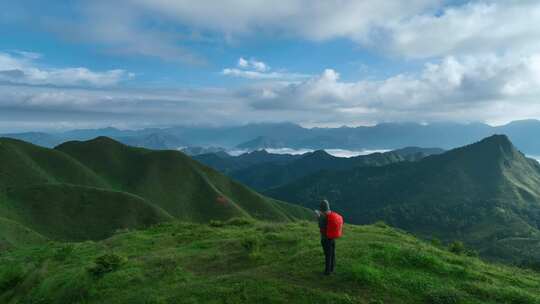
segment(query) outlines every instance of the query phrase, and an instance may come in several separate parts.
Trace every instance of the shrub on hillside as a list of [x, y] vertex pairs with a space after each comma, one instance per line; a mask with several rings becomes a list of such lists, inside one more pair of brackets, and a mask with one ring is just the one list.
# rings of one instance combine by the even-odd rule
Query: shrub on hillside
[[12, 289], [18, 285], [23, 280], [24, 276], [23, 270], [21, 268], [13, 266], [8, 266], [7, 268], [3, 269], [0, 273], [0, 294], [4, 292]]
[[258, 250], [259, 247], [261, 242], [260, 243], [260, 239], [257, 237], [251, 236], [253, 237], [247, 237], [241, 240], [241, 244], [242, 246], [248, 253], [253, 251]]
[[242, 217], [234, 217], [236, 218], [232, 218], [226, 221], [225, 224], [231, 226], [250, 226], [254, 224], [254, 221], [250, 219]]
[[121, 266], [125, 259], [117, 254], [111, 253], [97, 257], [94, 263], [96, 263], [91, 267], [87, 269], [89, 273], [96, 277], [100, 277], [107, 273], [117, 270]]
[[260, 238], [256, 236], [250, 236], [243, 238], [241, 241], [241, 245], [242, 247], [248, 255], [249, 259], [256, 259], [260, 258], [260, 251], [261, 243], [262, 243]]
[[448, 245], [448, 250], [453, 253], [459, 255], [461, 255], [465, 253], [466, 251], [466, 249], [462, 241], [454, 241]]
[[373, 224], [375, 227], [384, 228], [389, 228], [389, 227], [384, 221], [380, 220], [378, 221]]
[[430, 242], [432, 246], [439, 248], [443, 247], [442, 246], [442, 242], [439, 239], [434, 237], [435, 238], [431, 238]]
[[467, 248], [466, 251], [466, 255], [470, 257], [479, 257], [479, 255], [478, 251], [475, 251], [477, 250]]
[[214, 227], [223, 227], [225, 223], [223, 221], [219, 220], [212, 220], [209, 222], [209, 226]]
[[471, 257], [478, 257], [479, 254], [476, 250], [467, 248], [466, 247], [461, 241], [454, 241], [448, 245], [448, 250], [453, 253], [457, 255], [465, 255]]
[[73, 252], [74, 250], [74, 246], [71, 244], [65, 244], [60, 247], [56, 249], [54, 253], [53, 258], [58, 261], [63, 261], [67, 259]]

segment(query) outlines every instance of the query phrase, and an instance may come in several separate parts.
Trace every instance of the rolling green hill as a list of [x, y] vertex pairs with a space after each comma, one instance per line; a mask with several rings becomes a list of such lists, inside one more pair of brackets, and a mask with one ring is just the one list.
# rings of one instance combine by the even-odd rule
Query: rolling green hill
[[103, 241], [75, 243], [51, 243], [38, 247], [27, 247], [8, 252], [0, 252], [0, 302], [8, 304], [25, 303], [109, 303], [229, 303], [366, 303], [433, 303], [437, 304], [460, 303], [518, 303], [539, 304], [540, 278], [536, 272], [506, 266], [489, 264], [475, 258], [421, 241], [408, 234], [384, 225], [366, 226], [346, 225], [344, 237], [337, 242], [337, 258], [336, 273], [330, 276], [322, 276], [323, 261], [316, 224], [304, 222], [275, 224], [234, 219], [227, 222], [214, 222], [210, 225], [174, 222], [170, 222], [141, 231], [123, 232]]
[[438, 155], [430, 156], [418, 162], [403, 162], [380, 167], [357, 168], [345, 171], [326, 171], [309, 176], [280, 188], [267, 191], [270, 196], [313, 207], [321, 197], [327, 197], [335, 209], [342, 212], [349, 222], [366, 223], [383, 220], [393, 225], [426, 237], [436, 237], [446, 240], [460, 239], [478, 249], [482, 255], [495, 259], [524, 263], [540, 260], [540, 165], [535, 161], [527, 158], [512, 145], [506, 136], [496, 135], [479, 142]]
[[[0, 239], [5, 246], [26, 242], [21, 238], [23, 231], [33, 231], [46, 238], [65, 240], [94, 240], [106, 238], [118, 229], [143, 227], [175, 218], [200, 222], [241, 216], [274, 221], [287, 221], [311, 216], [310, 212], [302, 207], [291, 205], [265, 197], [194, 161], [179, 151], [155, 151], [127, 146], [108, 138], [102, 137], [86, 142], [68, 142], [54, 149], [41, 148], [15, 139], [0, 138], [0, 216], [3, 226], [10, 228], [0, 230]], [[37, 238], [28, 233], [29, 240]]]
[[7, 138], [0, 138], [0, 189], [46, 183], [66, 183], [98, 187], [109, 187], [103, 179], [71, 157], [61, 152], [55, 150], [44, 148], [18, 140]]
[[235, 216], [245, 216], [268, 220], [286, 221], [295, 217], [290, 215], [305, 212], [303, 217], [312, 215], [302, 208], [269, 199], [253, 191], [210, 168], [199, 163], [182, 153], [175, 151], [154, 151], [126, 146], [106, 137], [101, 137], [85, 142], [70, 142], [60, 145], [56, 149], [74, 158], [101, 176], [116, 189], [136, 194], [146, 199], [163, 209], [176, 218], [192, 221], [208, 221], [212, 219], [225, 219]]

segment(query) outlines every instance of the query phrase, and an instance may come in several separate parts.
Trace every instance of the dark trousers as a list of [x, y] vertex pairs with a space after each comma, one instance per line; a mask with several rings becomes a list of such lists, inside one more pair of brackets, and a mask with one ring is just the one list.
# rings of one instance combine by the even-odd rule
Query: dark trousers
[[323, 238], [322, 240], [321, 238], [321, 243], [323, 250], [325, 258], [325, 273], [330, 273], [334, 271], [335, 261], [335, 241], [336, 240]]

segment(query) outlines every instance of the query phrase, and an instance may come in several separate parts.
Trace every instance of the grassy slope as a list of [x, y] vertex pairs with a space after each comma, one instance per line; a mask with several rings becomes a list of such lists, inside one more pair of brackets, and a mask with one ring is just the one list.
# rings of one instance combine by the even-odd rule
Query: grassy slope
[[0, 138], [0, 181], [0, 190], [11, 187], [25, 186], [34, 184], [49, 183], [68, 183], [88, 186], [101, 187], [107, 187], [107, 183], [93, 172], [76, 161], [67, 155], [58, 151], [40, 147], [22, 141], [6, 138]]
[[381, 167], [362, 168], [343, 172], [323, 172], [268, 192], [272, 196], [289, 201], [313, 204], [322, 196], [326, 196], [337, 210], [342, 211], [349, 221], [357, 223], [369, 223], [381, 219], [391, 224], [426, 237], [435, 236], [446, 240], [461, 239], [473, 245], [486, 256], [518, 262], [534, 259], [540, 261], [537, 250], [540, 246], [540, 169], [537, 163], [524, 157], [504, 136], [493, 136], [478, 143], [424, 159], [415, 163], [402, 163]]
[[41, 244], [46, 242], [46, 238], [34, 231], [26, 227], [15, 221], [8, 219], [0, 217], [0, 231], [3, 231], [0, 235], [0, 251], [10, 248], [31, 245]]
[[139, 197], [126, 193], [97, 188], [63, 184], [45, 184], [26, 187], [21, 187], [8, 191], [4, 206], [11, 210], [15, 220], [51, 239], [73, 240], [102, 239], [108, 237], [117, 229], [143, 227], [173, 219], [167, 213]]
[[[237, 221], [221, 226], [170, 222], [142, 231], [120, 233], [104, 241], [67, 244], [51, 243], [46, 246], [22, 248], [0, 254], [0, 303], [267, 303], [526, 303], [531, 304], [540, 303], [540, 280], [538, 273], [499, 265], [487, 264], [475, 258], [460, 256], [432, 246], [413, 237], [383, 225], [373, 226], [345, 226], [345, 236], [337, 242], [337, 273], [329, 277], [321, 276], [323, 265], [317, 226], [306, 222], [283, 224]], [[117, 255], [121, 261], [116, 269], [100, 276], [91, 275], [87, 270], [95, 268], [96, 258], [105, 254]]]
[[[18, 230], [8, 229], [0, 229], [0, 238], [12, 240], [14, 231], [35, 231], [48, 238], [67, 240], [98, 239], [110, 236], [116, 229], [142, 227], [171, 217], [142, 199], [129, 194], [106, 190], [109, 186], [107, 182], [91, 170], [69, 156], [59, 151], [43, 148], [14, 139], [0, 138], [0, 217], [17, 223]], [[21, 242], [11, 241], [10, 245], [16, 245]]]
[[[117, 189], [136, 194], [159, 206], [175, 217], [183, 220], [196, 221], [207, 221], [213, 219], [226, 219], [235, 216], [245, 216], [277, 221], [288, 221], [292, 216], [285, 211], [290, 210], [302, 219], [311, 216], [306, 209], [303, 213], [295, 206], [276, 202], [259, 194], [215, 171], [194, 161], [186, 155], [177, 151], [154, 151], [126, 146], [105, 137], [101, 137], [94, 140], [85, 142], [71, 142], [60, 145], [56, 149], [72, 156], [101, 176]], [[218, 201], [219, 196], [225, 198], [225, 203]]]
[[[0, 217], [14, 221], [49, 238], [60, 240], [71, 240], [102, 239], [111, 235], [116, 229], [142, 227], [175, 217], [185, 220], [202, 221], [242, 216], [278, 221], [285, 221], [310, 216], [308, 210], [264, 197], [255, 192], [196, 162], [177, 151], [154, 151], [126, 146], [105, 137], [86, 142], [75, 142], [63, 144], [57, 149], [46, 149], [13, 139], [0, 137]], [[0, 230], [0, 239], [13, 238], [14, 228]], [[61, 150], [74, 154], [75, 158]], [[218, 201], [219, 196], [225, 199]], [[11, 245], [18, 243], [12, 240]]]

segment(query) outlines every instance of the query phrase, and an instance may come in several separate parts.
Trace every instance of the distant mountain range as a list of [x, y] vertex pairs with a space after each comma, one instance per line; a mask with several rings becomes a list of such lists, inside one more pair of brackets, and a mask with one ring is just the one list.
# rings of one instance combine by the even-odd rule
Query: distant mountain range
[[279, 140], [264, 136], [260, 136], [256, 138], [240, 144], [235, 147], [239, 149], [250, 150], [256, 150], [272, 148], [279, 148], [286, 147], [286, 146], [285, 142]]
[[107, 136], [127, 144], [131, 144], [154, 149], [173, 149], [181, 147], [194, 146], [206, 147], [211, 146], [250, 151], [265, 148], [306, 148], [314, 150], [323, 149], [373, 150], [380, 149], [393, 150], [408, 146], [433, 147], [448, 149], [459, 147], [494, 134], [506, 134], [518, 148], [525, 153], [533, 155], [540, 155], [540, 141], [535, 139], [540, 132], [540, 120], [522, 120], [495, 127], [481, 123], [462, 124], [454, 123], [434, 123], [425, 125], [416, 123], [383, 123], [375, 126], [328, 128], [306, 128], [290, 123], [251, 124], [231, 127], [202, 127], [180, 126], [159, 129], [155, 128], [136, 130], [122, 130], [111, 128], [88, 130], [76, 130], [60, 133], [36, 133], [4, 134], [4, 136], [23, 140], [47, 147], [52, 147], [69, 140], [86, 140], [100, 136]]
[[359, 224], [370, 223], [380, 220], [427, 238], [436, 237], [447, 241], [460, 239], [477, 248], [483, 256], [519, 263], [540, 262], [540, 165], [537, 161], [527, 158], [515, 148], [506, 136], [494, 135], [478, 142], [437, 155], [432, 155], [416, 162], [398, 162], [383, 166], [358, 167], [347, 170], [328, 170], [315, 173], [266, 192], [270, 196], [316, 209], [321, 198], [329, 199], [334, 209], [343, 213], [347, 222]]
[[88, 141], [73, 141], [62, 144], [53, 149], [43, 148], [16, 139], [0, 138], [0, 247], [11, 246], [42, 239], [73, 240], [104, 239], [118, 229], [143, 227], [172, 219], [197, 222], [243, 217], [274, 221], [288, 221], [299, 218], [313, 218], [309, 210], [265, 197], [176, 151], [157, 151], [127, 146], [104, 136]]
[[224, 154], [216, 154], [212, 153], [192, 156], [197, 160], [255, 189], [260, 191], [284, 185], [307, 175], [324, 170], [344, 170], [357, 167], [374, 166], [380, 166], [403, 161], [417, 161], [427, 156], [444, 152], [444, 150], [436, 148], [428, 148], [409, 147], [383, 153], [375, 153], [348, 158], [333, 156], [323, 150], [319, 150], [299, 155], [267, 153], [264, 149], [235, 156]]

